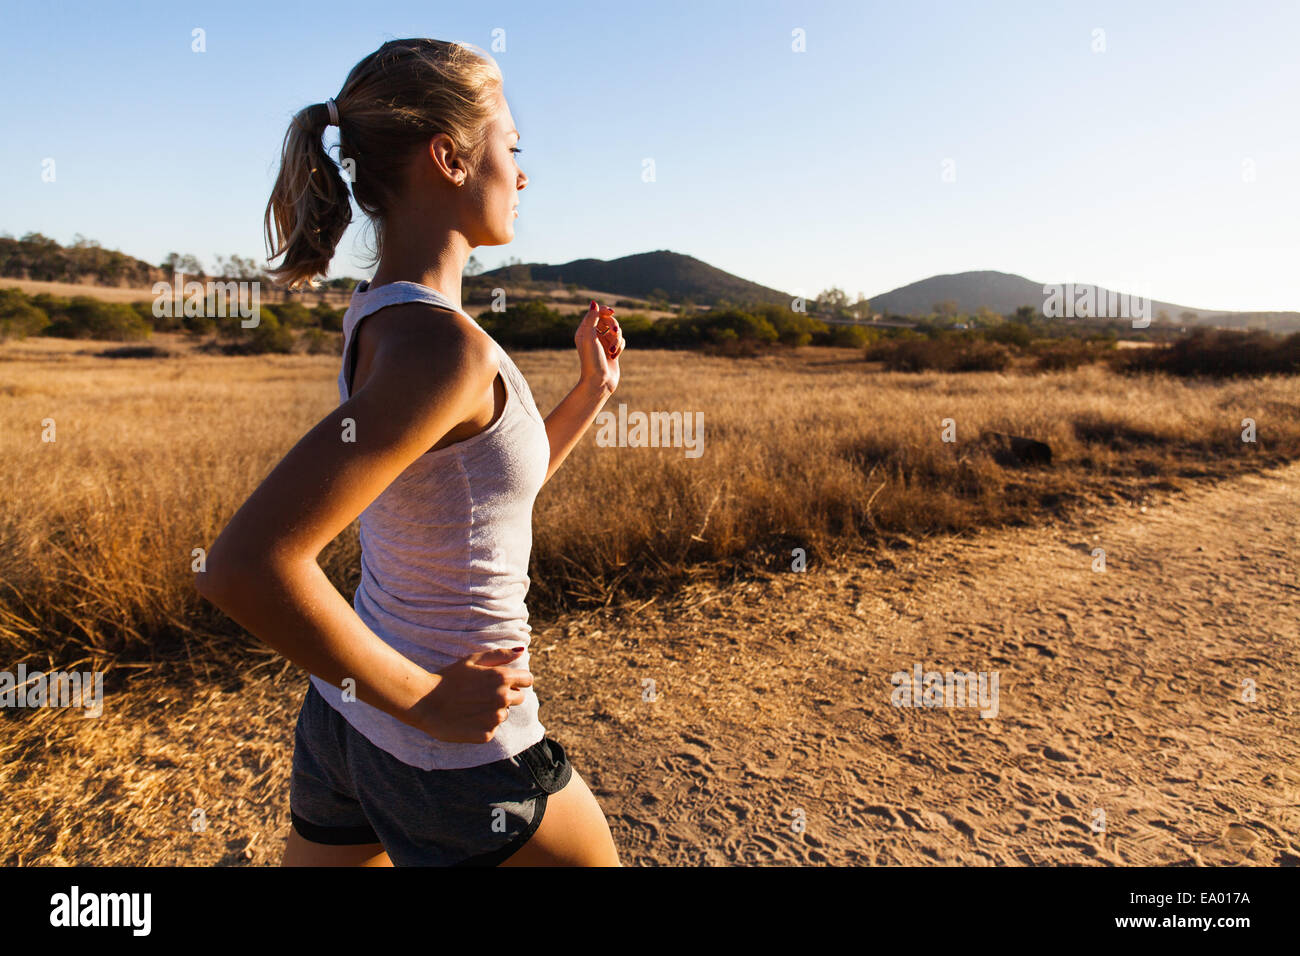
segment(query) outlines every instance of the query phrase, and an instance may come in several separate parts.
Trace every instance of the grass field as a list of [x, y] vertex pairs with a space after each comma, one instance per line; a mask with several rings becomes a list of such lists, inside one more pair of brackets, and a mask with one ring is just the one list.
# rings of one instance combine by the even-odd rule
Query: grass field
[[[745, 360], [676, 352], [637, 352], [632, 342], [620, 388], [607, 410], [703, 412], [703, 455], [689, 459], [681, 448], [598, 448], [592, 431], [537, 499], [530, 611], [535, 615], [667, 592], [689, 580], [790, 566], [792, 549], [804, 548], [810, 564], [847, 553], [903, 547], [928, 535], [1034, 522], [1045, 514], [1166, 489], [1300, 457], [1300, 377], [1277, 377], [1227, 382], [1117, 376], [1096, 365], [1054, 374], [905, 374], [874, 371], [855, 350], [809, 349]], [[6, 495], [0, 514], [0, 643], [6, 660], [118, 668], [180, 658], [200, 668], [244, 656], [257, 645], [195, 594], [190, 570], [193, 548], [207, 548], [227, 519], [290, 446], [337, 403], [335, 357], [303, 355], [228, 357], [199, 354], [176, 337], [170, 359], [110, 359], [93, 354], [112, 344], [44, 339], [0, 345], [0, 458]], [[544, 415], [572, 385], [578, 364], [570, 352], [533, 352], [517, 356]], [[987, 430], [1033, 437], [1052, 447], [1051, 466], [1019, 467], [980, 439]], [[322, 565], [347, 596], [358, 580], [356, 524], [322, 553]], [[1258, 442], [1242, 442], [1242, 419], [1256, 421]], [[54, 442], [42, 441], [45, 420], [54, 420]], [[955, 428], [955, 442], [942, 441], [945, 419]]]

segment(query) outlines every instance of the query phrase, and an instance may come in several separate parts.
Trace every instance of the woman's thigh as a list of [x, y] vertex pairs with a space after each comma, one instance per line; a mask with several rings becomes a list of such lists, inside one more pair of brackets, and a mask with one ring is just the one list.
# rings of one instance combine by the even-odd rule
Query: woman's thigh
[[564, 788], [548, 797], [542, 821], [535, 833], [521, 848], [503, 862], [501, 866], [621, 866], [606, 818], [593, 794], [575, 769], [568, 784]]
[[308, 841], [291, 827], [289, 837], [281, 862], [282, 867], [311, 867], [354, 866], [381, 867], [393, 865], [381, 844], [329, 845]]
[[[594, 796], [575, 769], [569, 783], [560, 791], [549, 796], [541, 824], [527, 843], [500, 865], [505, 866], [621, 866], [606, 819]], [[365, 866], [380, 867], [393, 865], [381, 844], [329, 845], [308, 841], [291, 828], [280, 866], [337, 867]]]

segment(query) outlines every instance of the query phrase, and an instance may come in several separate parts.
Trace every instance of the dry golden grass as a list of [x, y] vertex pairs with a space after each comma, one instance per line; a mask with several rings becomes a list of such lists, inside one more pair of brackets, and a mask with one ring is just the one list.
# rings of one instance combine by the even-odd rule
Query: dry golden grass
[[[530, 609], [537, 613], [660, 592], [692, 577], [750, 566], [789, 567], [792, 548], [803, 547], [812, 562], [855, 549], [988, 525], [1029, 523], [1042, 511], [1286, 460], [1300, 455], [1300, 377], [1214, 383], [1115, 376], [1098, 367], [1050, 375], [884, 374], [870, 370], [853, 351], [820, 349], [744, 360], [632, 349], [610, 410], [704, 412], [704, 456], [690, 460], [680, 448], [601, 448], [592, 430], [537, 500]], [[167, 359], [104, 359], [92, 353], [111, 344], [41, 340], [0, 345], [0, 455], [6, 499], [0, 514], [0, 641], [5, 659], [123, 667], [166, 657], [190, 660], [199, 673], [255, 646], [192, 591], [191, 549], [206, 548], [247, 495], [304, 432], [335, 406], [337, 360], [331, 356], [218, 357], [195, 353], [178, 337], [165, 343], [179, 354]], [[571, 387], [578, 365], [571, 352], [518, 355], [543, 414]], [[1048, 441], [1056, 457], [1051, 468], [1020, 469], [1000, 464], [978, 438], [987, 428]], [[356, 525], [324, 551], [322, 565], [345, 595], [357, 584]], [[1241, 442], [1241, 419], [1258, 422], [1259, 444]], [[941, 422], [955, 421], [957, 442], [941, 442]], [[56, 442], [42, 442], [42, 420], [55, 420]]]
[[[1294, 482], [1218, 488], [1176, 508], [1152, 507], [1152, 526], [1130, 529], [1132, 509], [1093, 521], [1116, 566], [1143, 567], [1141, 576], [1060, 570], [1067, 540], [1046, 529], [931, 542], [912, 551], [928, 564], [899, 574], [833, 557], [947, 530], [1026, 522], [1073, 503], [1140, 497], [1198, 475], [1224, 475], [1300, 455], [1300, 377], [1217, 383], [1121, 378], [1096, 367], [1039, 376], [879, 374], [846, 349], [746, 360], [632, 351], [611, 409], [704, 412], [704, 456], [688, 460], [682, 449], [598, 448], [591, 433], [538, 499], [530, 608], [539, 621], [535, 652], [548, 718], [608, 812], [624, 861], [838, 863], [1181, 862], [1222, 853], [1201, 836], [1249, 822], [1263, 833], [1295, 832], [1284, 814], [1263, 818], [1256, 808], [1289, 803], [1259, 783], [1295, 764], [1287, 745], [1285, 695], [1271, 695], [1262, 721], [1225, 717], [1216, 688], [1242, 653], [1293, 655], [1271, 619], [1287, 598], [1279, 569], [1293, 525]], [[88, 660], [107, 670], [108, 706], [99, 720], [52, 708], [5, 709], [0, 786], [13, 799], [3, 864], [275, 864], [288, 828], [288, 764], [305, 675], [257, 647], [192, 592], [190, 562], [294, 441], [337, 403], [333, 356], [218, 357], [194, 352], [181, 336], [156, 336], [176, 358], [114, 360], [93, 355], [114, 343], [37, 340], [0, 345], [0, 645], [6, 662], [71, 669]], [[1024, 692], [1007, 733], [954, 736], [951, 716], [927, 724], [884, 705], [863, 708], [866, 683], [844, 699], [845, 677], [937, 653], [942, 658], [1010, 654]], [[1126, 780], [1123, 846], [1092, 847], [1041, 810], [1100, 776], [1102, 767]], [[1026, 629], [1084, 670], [1132, 683], [1117, 701], [1109, 686], [1081, 705], [1075, 674], [1036, 652], [1016, 655], [1016, 633], [998, 629], [998, 612], [1014, 605]], [[577, 369], [570, 353], [518, 355], [543, 412], [565, 393]], [[1033, 436], [1053, 445], [1050, 469], [1003, 466], [977, 438], [986, 429]], [[1202, 696], [1179, 704], [1187, 746], [1171, 755], [1165, 701], [1138, 680], [1183, 681], [1194, 657]], [[760, 574], [734, 588], [699, 580], [749, 565], [789, 569], [791, 547], [805, 547], [817, 574]], [[358, 575], [355, 527], [322, 555], [329, 577], [349, 595]], [[810, 834], [775, 845], [767, 815], [790, 800], [809, 809]], [[1021, 763], [1058, 737], [1079, 740], [1081, 764]], [[1056, 616], [1081, 618], [1100, 601], [1113, 641], [1052, 623]], [[977, 804], [979, 844], [942, 823], [937, 811]], [[1248, 855], [1252, 862], [1294, 859], [1295, 843], [1267, 836]], [[925, 830], [893, 828], [874, 813], [924, 807]], [[1237, 809], [1220, 819], [1202, 805], [1205, 780]], [[972, 793], [970, 767], [996, 770], [1007, 782]], [[651, 711], [641, 698], [642, 676], [654, 675], [663, 695]], [[1259, 445], [1240, 442], [1241, 418], [1257, 420]], [[1247, 651], [1242, 636], [1267, 634], [1275, 646]], [[940, 442], [942, 419], [956, 421], [957, 443]], [[55, 419], [57, 441], [41, 442], [42, 419]], [[1163, 763], [1148, 779], [1146, 756], [1158, 750]], [[994, 558], [968, 555], [990, 539]]]
[[[1094, 366], [1067, 373], [1027, 376], [986, 373], [909, 375], [868, 372], [854, 350], [809, 350], [746, 361], [669, 353], [629, 354], [629, 371], [606, 409], [704, 411], [705, 454], [688, 460], [680, 449], [598, 448], [591, 437], [538, 500], [534, 588], [550, 601], [563, 589], [600, 602], [617, 589], [654, 591], [705, 563], [744, 559], [771, 568], [790, 567], [792, 548], [803, 547], [813, 561], [867, 546], [992, 525], [1032, 523], [1041, 511], [1120, 496], [1137, 497], [1152, 486], [1171, 488], [1186, 478], [1228, 474], [1241, 467], [1300, 455], [1300, 379], [1292, 377], [1229, 383], [1190, 383], [1157, 376], [1125, 379]], [[1004, 467], [979, 437], [987, 430], [1030, 436], [1051, 444], [1055, 461], [1050, 469]], [[527, 355], [522, 362], [543, 408], [561, 397], [573, 360], [554, 353]], [[1259, 443], [1241, 442], [1241, 419], [1257, 420]], [[957, 442], [941, 441], [943, 420], [954, 420]]]

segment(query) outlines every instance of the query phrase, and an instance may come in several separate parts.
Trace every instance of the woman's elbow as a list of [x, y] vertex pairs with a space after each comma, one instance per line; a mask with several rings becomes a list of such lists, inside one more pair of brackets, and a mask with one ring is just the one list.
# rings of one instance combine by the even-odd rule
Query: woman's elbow
[[197, 593], [206, 600], [218, 606], [223, 604], [224, 596], [231, 591], [230, 575], [225, 564], [217, 564], [208, 557], [200, 562], [193, 575], [194, 586]]
[[219, 540], [208, 554], [202, 569], [194, 573], [195, 588], [201, 596], [228, 612], [233, 602], [245, 603], [252, 596], [259, 600], [280, 594], [304, 573], [304, 568], [314, 564], [314, 558], [309, 559], [295, 552], [290, 554], [284, 549], [277, 550], [261, 541], [238, 547], [230, 546]]
[[194, 574], [194, 586], [199, 595], [220, 607], [224, 607], [231, 596], [247, 589], [250, 575], [255, 573], [249, 560], [215, 545], [197, 564]]

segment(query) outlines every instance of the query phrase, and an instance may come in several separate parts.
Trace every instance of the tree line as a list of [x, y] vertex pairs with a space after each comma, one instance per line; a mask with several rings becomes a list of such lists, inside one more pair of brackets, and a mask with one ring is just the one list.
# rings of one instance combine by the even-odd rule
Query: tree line
[[[948, 315], [919, 320], [911, 328], [829, 324], [808, 314], [770, 305], [729, 306], [654, 320], [634, 312], [618, 318], [625, 337], [639, 348], [686, 349], [747, 356], [766, 350], [810, 345], [861, 348], [863, 357], [893, 371], [1002, 371], [1021, 358], [1036, 370], [1055, 371], [1106, 359], [1117, 371], [1222, 376], [1300, 373], [1300, 332], [1285, 338], [1266, 332], [1198, 328], [1160, 348], [1138, 349], [1116, 354], [1117, 327], [1046, 319], [1029, 305], [1008, 316], [979, 315], [974, 327], [953, 328]], [[345, 310], [321, 302], [311, 308], [299, 301], [261, 305], [257, 324], [246, 329], [238, 316], [219, 318], [212, 300], [200, 315], [155, 315], [154, 302], [114, 303], [87, 296], [65, 297], [0, 288], [0, 340], [38, 335], [129, 342], [145, 340], [155, 332], [180, 332], [212, 340], [211, 347], [230, 354], [301, 351], [337, 355]], [[559, 311], [539, 299], [481, 313], [476, 321], [503, 346], [515, 349], [570, 349], [582, 311]]]

